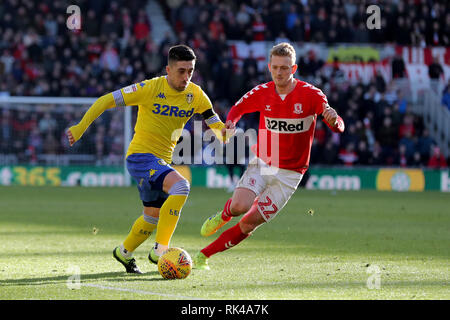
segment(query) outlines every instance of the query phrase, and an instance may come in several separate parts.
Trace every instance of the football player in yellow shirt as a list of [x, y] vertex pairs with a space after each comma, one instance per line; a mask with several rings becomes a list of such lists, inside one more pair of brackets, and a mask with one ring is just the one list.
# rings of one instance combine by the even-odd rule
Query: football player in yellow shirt
[[127, 168], [130, 174], [136, 180], [143, 206], [143, 213], [134, 223], [124, 242], [113, 250], [113, 256], [124, 265], [128, 273], [142, 273], [137, 266], [132, 254], [150, 235], [156, 229], [155, 244], [149, 254], [149, 260], [156, 264], [159, 258], [169, 246], [170, 240], [174, 232], [182, 209], [190, 191], [189, 182], [170, 166], [173, 152], [182, 130], [189, 119], [196, 113], [201, 114], [207, 124], [221, 141], [226, 141], [226, 129], [235, 129], [231, 123], [225, 126], [214, 111], [210, 100], [200, 87], [190, 82], [195, 67], [196, 57], [192, 49], [184, 45], [177, 45], [169, 49], [166, 69], [167, 75], [140, 82], [102, 96], [90, 107], [78, 124], [69, 128], [67, 132], [70, 146], [79, 140], [90, 124], [106, 110], [111, 108], [138, 105], [138, 113], [134, 135], [127, 152], [126, 159]]

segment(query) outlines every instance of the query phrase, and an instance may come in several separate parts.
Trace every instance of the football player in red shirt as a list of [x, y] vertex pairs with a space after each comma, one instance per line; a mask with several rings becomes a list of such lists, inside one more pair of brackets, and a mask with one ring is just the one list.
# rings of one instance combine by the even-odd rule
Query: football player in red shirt
[[293, 77], [297, 70], [295, 49], [289, 43], [281, 43], [271, 48], [268, 67], [272, 78], [271, 82], [258, 85], [247, 93], [231, 108], [226, 121], [226, 128], [232, 131], [243, 114], [260, 111], [260, 119], [257, 144], [252, 148], [256, 156], [249, 164], [247, 169], [241, 178], [231, 198], [226, 202], [224, 209], [206, 220], [201, 229], [202, 236], [210, 236], [234, 217], [243, 215], [238, 223], [225, 231], [213, 242], [204, 248], [194, 256], [194, 267], [198, 269], [209, 269], [207, 260], [214, 254], [229, 249], [247, 238], [256, 228], [273, 219], [284, 206], [296, 189], [308, 167], [316, 122], [319, 115], [332, 131], [340, 133], [344, 132], [344, 122], [334, 109], [329, 106], [327, 99], [320, 89]]

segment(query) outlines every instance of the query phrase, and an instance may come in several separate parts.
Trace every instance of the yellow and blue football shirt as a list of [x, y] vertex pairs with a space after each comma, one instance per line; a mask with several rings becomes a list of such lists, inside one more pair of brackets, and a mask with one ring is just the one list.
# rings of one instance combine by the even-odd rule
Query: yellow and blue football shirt
[[184, 91], [178, 91], [170, 87], [165, 75], [140, 82], [115, 91], [98, 99], [85, 114], [79, 124], [70, 128], [75, 140], [79, 139], [91, 123], [108, 108], [123, 106], [138, 106], [138, 113], [134, 135], [128, 149], [126, 157], [132, 154], [151, 153], [171, 164], [173, 151], [185, 125], [192, 116], [197, 113], [205, 115], [205, 121], [210, 128], [215, 129], [215, 133], [219, 134], [224, 125], [213, 110], [211, 101], [199, 86], [191, 82]]
[[[181, 131], [187, 122], [194, 114], [198, 113], [202, 114], [207, 110], [212, 108], [212, 103], [208, 97], [199, 86], [191, 82], [184, 91], [181, 92], [171, 88], [165, 76], [161, 76], [132, 85], [113, 92], [114, 99], [116, 106], [124, 106], [137, 105], [139, 109], [135, 129], [135, 133], [128, 149], [127, 156], [136, 153], [151, 153], [164, 160], [170, 164], [172, 160], [172, 155], [177, 142], [181, 135]], [[213, 121], [217, 121], [218, 117], [214, 114], [214, 119], [210, 118], [206, 120], [209, 125]]]

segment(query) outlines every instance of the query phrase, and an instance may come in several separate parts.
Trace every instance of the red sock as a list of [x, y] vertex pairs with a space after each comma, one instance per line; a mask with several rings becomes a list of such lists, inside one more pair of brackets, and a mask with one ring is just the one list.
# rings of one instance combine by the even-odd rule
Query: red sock
[[[226, 203], [222, 212], [222, 219], [225, 221], [230, 221], [234, 216], [231, 212], [231, 208], [230, 210], [232, 199], [230, 198]], [[249, 212], [257, 206], [258, 201], [258, 197], [256, 197], [252, 206], [249, 210], [248, 212]]]
[[232, 199], [230, 198], [226, 203], [222, 212], [222, 219], [225, 221], [229, 221], [234, 216], [231, 213], [230, 208]]
[[213, 242], [200, 251], [207, 257], [209, 257], [216, 253], [224, 251], [231, 248], [231, 247], [235, 246], [248, 237], [251, 234], [246, 234], [242, 233], [239, 223], [234, 226], [230, 228], [225, 231]]

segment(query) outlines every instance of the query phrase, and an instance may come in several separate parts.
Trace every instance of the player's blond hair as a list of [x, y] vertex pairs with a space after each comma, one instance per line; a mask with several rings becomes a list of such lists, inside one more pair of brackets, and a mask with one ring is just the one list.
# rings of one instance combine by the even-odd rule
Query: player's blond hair
[[296, 53], [294, 47], [290, 44], [286, 42], [282, 42], [272, 47], [269, 57], [269, 61], [271, 61], [272, 56], [287, 56], [291, 58], [292, 64], [296, 64]]

